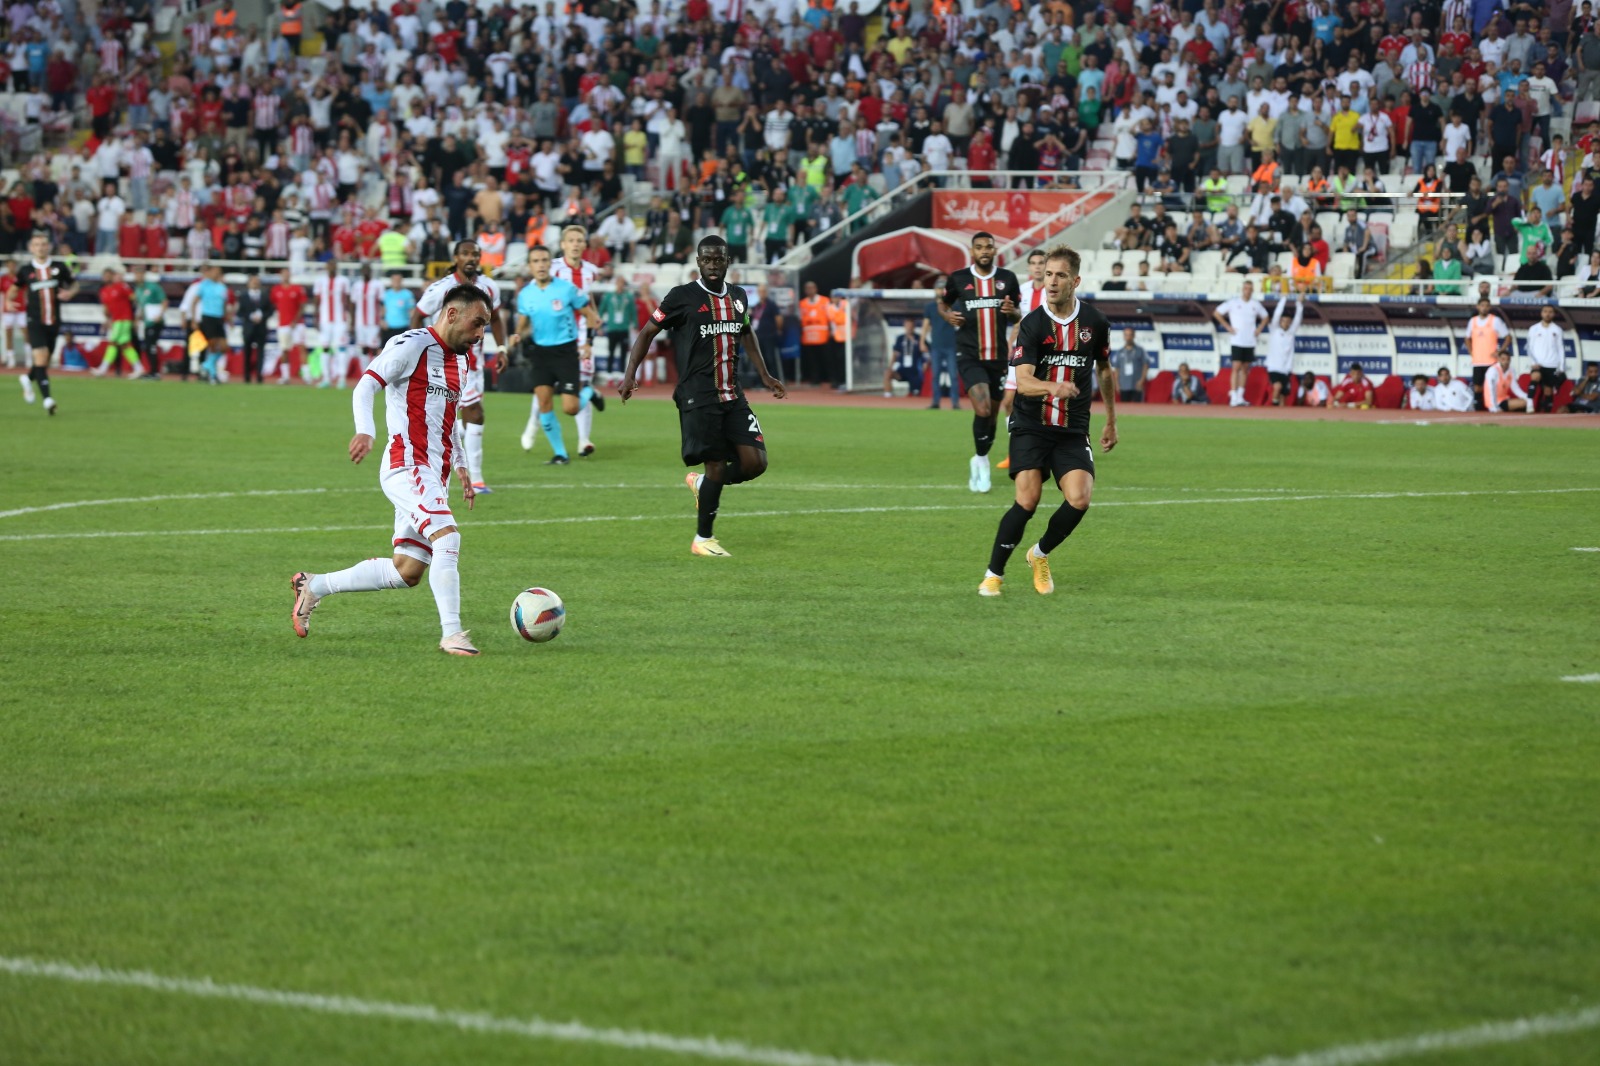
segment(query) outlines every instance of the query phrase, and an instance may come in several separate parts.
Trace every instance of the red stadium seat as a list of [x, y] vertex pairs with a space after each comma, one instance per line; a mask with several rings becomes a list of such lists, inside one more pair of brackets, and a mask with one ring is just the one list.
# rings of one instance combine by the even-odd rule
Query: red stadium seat
[[1558, 390], [1554, 400], [1553, 410], [1557, 410], [1571, 403], [1574, 391], [1574, 382], [1570, 379], [1563, 382]]
[[1209, 400], [1212, 405], [1228, 405], [1229, 397], [1231, 377], [1229, 369], [1225, 368], [1211, 378], [1205, 385]]
[[1176, 378], [1175, 372], [1169, 371], [1161, 371], [1146, 381], [1145, 390], [1145, 403], [1166, 404], [1171, 403], [1171, 391]]
[[1397, 409], [1401, 408], [1405, 399], [1407, 387], [1406, 383], [1400, 375], [1390, 374], [1385, 379], [1374, 391], [1374, 407], [1388, 409]]
[[[1251, 367], [1247, 375], [1247, 383], [1245, 389], [1245, 398], [1252, 406], [1269, 406], [1271, 399], [1271, 386], [1269, 376], [1263, 367], [1257, 365]], [[1223, 376], [1220, 372], [1218, 377]]]

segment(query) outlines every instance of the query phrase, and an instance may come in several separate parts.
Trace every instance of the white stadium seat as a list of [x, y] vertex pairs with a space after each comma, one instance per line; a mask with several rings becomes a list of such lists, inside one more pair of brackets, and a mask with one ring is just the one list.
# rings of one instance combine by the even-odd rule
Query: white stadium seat
[[1221, 272], [1223, 263], [1223, 254], [1219, 251], [1202, 251], [1191, 255], [1192, 273], [1197, 280], [1211, 280], [1217, 278]]

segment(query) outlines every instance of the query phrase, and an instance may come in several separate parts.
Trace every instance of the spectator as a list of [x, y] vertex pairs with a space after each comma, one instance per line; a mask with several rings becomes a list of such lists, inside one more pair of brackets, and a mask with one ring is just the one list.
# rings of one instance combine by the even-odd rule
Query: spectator
[[1374, 405], [1375, 393], [1371, 380], [1367, 378], [1360, 363], [1353, 363], [1345, 378], [1334, 387], [1330, 406], [1344, 408], [1369, 409]]
[[638, 227], [629, 215], [625, 206], [620, 203], [598, 228], [597, 235], [614, 260], [631, 261], [640, 236]]
[[1145, 350], [1134, 342], [1134, 330], [1126, 327], [1123, 331], [1123, 346], [1114, 353], [1112, 361], [1118, 377], [1119, 399], [1123, 402], [1143, 402], [1145, 385], [1150, 366], [1149, 357]]
[[1575, 386], [1569, 403], [1557, 413], [1579, 413], [1600, 414], [1600, 363], [1590, 362], [1585, 365], [1585, 373]]
[[1176, 404], [1209, 404], [1209, 397], [1199, 376], [1192, 373], [1187, 363], [1180, 363], [1171, 391], [1171, 401]]

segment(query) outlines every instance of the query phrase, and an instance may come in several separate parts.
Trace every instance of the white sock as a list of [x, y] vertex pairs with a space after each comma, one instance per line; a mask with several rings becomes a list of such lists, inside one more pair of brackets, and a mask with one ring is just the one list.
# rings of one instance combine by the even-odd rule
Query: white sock
[[1003, 575], [995, 573], [992, 569], [986, 569], [985, 574], [985, 579], [990, 579], [995, 578], [1003, 580]]
[[1048, 553], [1044, 552], [1038, 543], [1036, 542], [1031, 551], [1034, 557], [1042, 559], [1047, 558]]
[[539, 402], [536, 395], [531, 402], [530, 414], [525, 429], [525, 435], [535, 435], [539, 428]]
[[484, 428], [482, 424], [467, 423], [465, 427], [465, 448], [469, 473], [474, 484], [483, 482], [483, 438]]
[[405, 583], [391, 559], [367, 559], [345, 570], [326, 574], [314, 575], [310, 580], [310, 591], [317, 597], [349, 592], [373, 591], [403, 587]]
[[702, 473], [693, 474], [694, 478], [694, 488], [697, 493], [706, 476]]
[[585, 403], [574, 417], [577, 429], [579, 445], [580, 450], [592, 443], [590, 435], [594, 418], [594, 411], [592, 405]]
[[694, 541], [696, 543], [702, 543], [716, 539], [713, 537], [704, 537], [696, 534]]
[[458, 565], [460, 542], [460, 532], [451, 532], [432, 541], [433, 559], [429, 579], [441, 619], [442, 635], [448, 637], [462, 631], [460, 619], [460, 581]]

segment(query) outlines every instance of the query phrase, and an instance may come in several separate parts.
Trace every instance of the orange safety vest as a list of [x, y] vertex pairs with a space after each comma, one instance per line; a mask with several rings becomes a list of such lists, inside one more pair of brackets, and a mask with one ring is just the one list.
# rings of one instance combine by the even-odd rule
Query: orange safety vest
[[930, 11], [934, 17], [943, 20], [953, 12], [955, 5], [954, 0], [932, 0], [930, 7]]
[[489, 270], [494, 270], [504, 265], [507, 245], [505, 233], [498, 233], [480, 232], [477, 237], [477, 242], [480, 248], [480, 260], [483, 267]]
[[1497, 353], [1500, 346], [1500, 340], [1493, 315], [1480, 321], [1476, 315], [1469, 321], [1468, 336], [1468, 349], [1474, 367], [1494, 365], [1497, 361]]
[[280, 26], [280, 33], [285, 36], [298, 36], [302, 34], [301, 5], [297, 4], [283, 8]]
[[1512, 396], [1512, 378], [1510, 370], [1502, 370], [1497, 376], [1497, 380], [1495, 392], [1495, 409], [1507, 402]]
[[835, 342], [843, 343], [854, 333], [849, 320], [847, 300], [841, 299], [830, 302], [828, 309], [828, 317], [832, 330], [832, 338]]
[[1291, 278], [1297, 291], [1308, 292], [1317, 286], [1317, 279], [1320, 273], [1320, 264], [1316, 258], [1311, 258], [1303, 268], [1300, 264], [1297, 257], [1292, 257], [1290, 261]]
[[213, 24], [221, 36], [228, 38], [234, 36], [234, 27], [237, 17], [237, 10], [229, 11], [219, 10], [213, 14]]
[[1257, 167], [1252, 175], [1252, 185], [1265, 181], [1272, 186], [1276, 186], [1279, 167], [1275, 160], [1269, 160]]
[[890, 31], [896, 31], [907, 23], [910, 4], [909, 0], [889, 0], [888, 7], [890, 14]]
[[810, 299], [799, 300], [799, 309], [802, 328], [801, 344], [807, 346], [826, 344], [829, 340], [830, 300], [820, 295]]
[[525, 231], [525, 243], [531, 249], [545, 244], [548, 221], [546, 215], [542, 212], [538, 212], [530, 216]]
[[1306, 191], [1314, 197], [1320, 194], [1326, 194], [1330, 188], [1330, 183], [1325, 179], [1309, 179], [1306, 186]]
[[1416, 209], [1420, 213], [1438, 214], [1440, 208], [1439, 199], [1427, 194], [1438, 193], [1441, 182], [1436, 178], [1433, 182], [1419, 180], [1417, 190], [1419, 198]]

